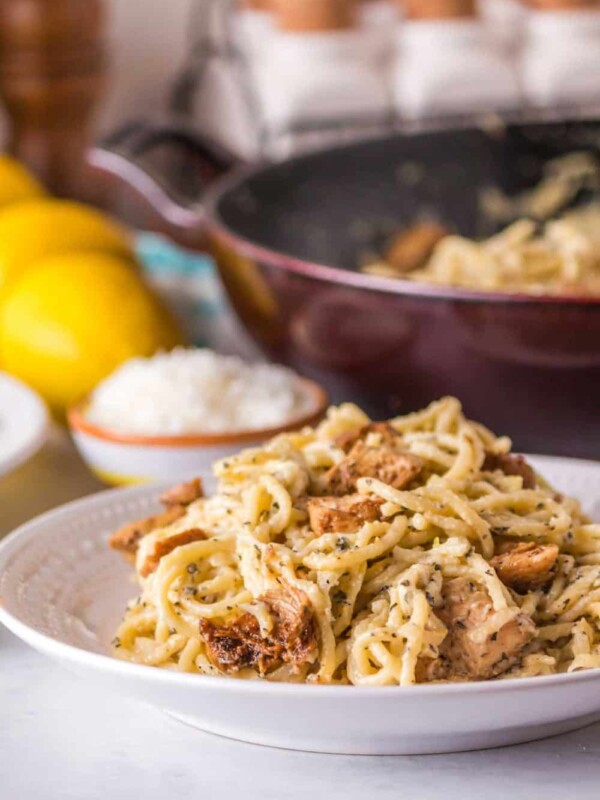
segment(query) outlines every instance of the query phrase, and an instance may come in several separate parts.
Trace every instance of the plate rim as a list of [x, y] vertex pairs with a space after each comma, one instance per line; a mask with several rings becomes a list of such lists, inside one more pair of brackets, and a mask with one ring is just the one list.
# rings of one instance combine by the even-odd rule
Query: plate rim
[[[408, 687], [388, 686], [352, 686], [307, 684], [271, 682], [264, 680], [243, 680], [226, 676], [213, 676], [182, 673], [124, 661], [103, 653], [97, 653], [62, 641], [39, 631], [6, 609], [4, 599], [0, 594], [0, 622], [19, 639], [47, 655], [72, 664], [131, 678], [135, 677], [168, 685], [215, 690], [219, 688], [227, 692], [259, 693], [266, 692], [272, 695], [297, 695], [302, 698], [312, 695], [316, 690], [315, 697], [339, 697], [360, 699], [374, 694], [383, 699], [409, 697], [442, 697], [455, 694], [476, 695], [549, 688], [553, 686], [584, 684], [600, 680], [600, 668], [542, 676], [461, 683], [422, 684]], [[104, 505], [113, 498], [156, 498], [162, 489], [173, 482], [162, 481], [134, 487], [109, 489], [69, 502], [35, 517], [17, 528], [0, 541], [0, 577], [9, 564], [12, 556], [19, 551], [19, 546], [44, 533], [44, 527], [49, 520], [79, 512], [94, 505]], [[566, 457], [526, 454], [527, 458], [540, 462], [576, 464], [600, 472], [600, 462]]]

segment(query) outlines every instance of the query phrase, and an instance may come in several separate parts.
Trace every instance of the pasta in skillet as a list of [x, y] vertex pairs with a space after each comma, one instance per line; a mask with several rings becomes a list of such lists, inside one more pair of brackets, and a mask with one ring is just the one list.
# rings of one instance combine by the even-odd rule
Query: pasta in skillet
[[376, 424], [353, 404], [332, 408], [318, 428], [278, 436], [260, 448], [244, 451], [215, 465], [219, 491], [204, 498], [199, 480], [176, 488], [162, 498], [167, 508], [162, 515], [127, 526], [113, 535], [111, 544], [134, 560], [142, 592], [128, 607], [113, 644], [118, 658], [184, 672], [309, 683], [406, 686], [416, 683], [543, 675], [600, 666], [600, 528], [583, 515], [578, 502], [556, 493], [521, 457], [510, 454], [511, 442], [466, 419], [456, 398], [443, 398], [422, 411]]
[[565, 210], [583, 189], [597, 196], [600, 185], [600, 168], [596, 156], [586, 152], [573, 152], [546, 163], [544, 179], [535, 188], [515, 197], [507, 197], [496, 189], [489, 189], [481, 199], [485, 216], [497, 222], [515, 221], [490, 238], [480, 241], [453, 234], [437, 222], [418, 222], [399, 232], [392, 240], [383, 256], [364, 264], [363, 271], [374, 275], [482, 291], [561, 295], [600, 296], [600, 274], [599, 239], [600, 205], [597, 200]]
[[485, 241], [478, 242], [457, 236], [448, 236], [440, 242], [427, 265], [407, 276], [412, 280], [494, 291], [518, 291], [536, 294], [600, 294], [600, 260], [598, 256], [598, 224], [600, 220], [600, 206], [595, 204], [570, 213], [547, 223], [539, 233], [535, 222], [528, 219], [519, 220]]

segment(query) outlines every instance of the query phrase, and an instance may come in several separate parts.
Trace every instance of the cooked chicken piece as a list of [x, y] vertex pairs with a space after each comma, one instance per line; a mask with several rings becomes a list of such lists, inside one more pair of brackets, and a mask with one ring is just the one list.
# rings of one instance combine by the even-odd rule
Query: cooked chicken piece
[[400, 275], [405, 274], [425, 266], [438, 243], [449, 234], [448, 229], [436, 222], [421, 222], [405, 229], [395, 235], [388, 246], [384, 255], [385, 261], [391, 265]]
[[350, 494], [355, 490], [357, 481], [360, 477], [368, 477], [375, 478], [397, 489], [402, 489], [422, 471], [422, 463], [420, 459], [412, 454], [399, 452], [389, 446], [369, 447], [362, 441], [358, 441], [344, 459], [328, 471], [324, 477], [328, 489], [332, 495], [341, 496]]
[[175, 505], [188, 506], [196, 500], [204, 496], [202, 480], [198, 477], [188, 482], [180, 484], [165, 491], [160, 498], [160, 502], [165, 506], [170, 507]]
[[538, 545], [532, 542], [502, 542], [497, 549], [497, 554], [490, 561], [502, 582], [516, 591], [523, 594], [540, 588], [546, 584], [552, 577], [559, 553], [559, 548], [556, 544]]
[[207, 619], [201, 618], [199, 624], [200, 636], [205, 641], [210, 659], [222, 671], [233, 674], [250, 667], [258, 669], [260, 674], [264, 675], [278, 664], [281, 649], [277, 643], [263, 638], [256, 618], [251, 613], [244, 613], [231, 622], [219, 626]]
[[297, 666], [314, 661], [317, 654], [317, 631], [312, 606], [307, 595], [300, 590], [286, 584], [281, 591], [270, 591], [261, 598], [269, 607], [275, 623], [271, 636], [275, 637], [284, 649], [283, 661]]
[[439, 656], [437, 659], [421, 656], [418, 660], [415, 669], [415, 680], [418, 684], [436, 681], [442, 681], [451, 680], [454, 682], [466, 682], [470, 680], [466, 672], [463, 674], [451, 673], [448, 658], [441, 647]]
[[483, 471], [492, 472], [496, 470], [500, 470], [507, 475], [517, 475], [523, 477], [523, 489], [534, 489], [536, 486], [536, 476], [533, 469], [522, 455], [504, 454], [497, 454], [487, 453], [482, 468]]
[[171, 506], [161, 513], [126, 525], [121, 528], [111, 535], [109, 539], [109, 546], [114, 549], [120, 551], [129, 561], [134, 562], [140, 540], [147, 535], [155, 530], [165, 527], [185, 515], [186, 509], [182, 506]]
[[313, 611], [308, 597], [298, 589], [287, 586], [279, 592], [271, 592], [258, 599], [268, 605], [274, 624], [268, 636], [262, 636], [258, 622], [252, 614], [244, 613], [231, 622], [219, 626], [206, 619], [200, 619], [200, 634], [207, 646], [209, 655], [213, 663], [225, 672], [234, 673], [246, 667], [256, 668], [262, 676], [283, 663], [289, 663], [296, 667], [314, 661], [317, 653], [317, 634]]
[[380, 444], [392, 446], [400, 437], [393, 427], [388, 422], [374, 422], [360, 428], [349, 431], [340, 435], [335, 439], [334, 444], [344, 450], [344, 452], [349, 453], [353, 446], [359, 441], [365, 441], [369, 434], [376, 434], [380, 436]]
[[165, 527], [184, 516], [188, 505], [203, 496], [203, 486], [200, 477], [189, 482], [178, 485], [164, 492], [160, 498], [160, 502], [167, 507], [162, 513], [125, 525], [110, 536], [109, 541], [109, 546], [121, 552], [127, 560], [134, 562], [141, 539], [156, 530]]
[[[179, 547], [193, 542], [205, 540], [207, 536], [202, 530], [195, 528], [173, 534], [166, 538], [153, 541], [149, 551], [144, 554], [144, 560], [139, 568], [139, 572], [142, 577], [147, 577], [151, 574], [156, 571], [162, 558], [172, 552]], [[141, 553], [146, 549], [143, 545]]]
[[494, 613], [492, 602], [488, 594], [466, 578], [458, 577], [445, 582], [442, 593], [444, 604], [435, 612], [449, 630], [440, 648], [440, 656], [437, 660], [423, 659], [419, 665], [418, 676], [419, 680], [485, 680], [502, 674], [519, 661], [523, 650], [535, 635], [535, 625], [528, 615], [521, 613], [482, 641], [478, 641], [478, 634]]
[[350, 533], [355, 532], [366, 522], [378, 520], [383, 501], [379, 498], [363, 496], [357, 493], [341, 497], [333, 497], [311, 498], [308, 503], [308, 511], [311, 528], [319, 536], [328, 533]]

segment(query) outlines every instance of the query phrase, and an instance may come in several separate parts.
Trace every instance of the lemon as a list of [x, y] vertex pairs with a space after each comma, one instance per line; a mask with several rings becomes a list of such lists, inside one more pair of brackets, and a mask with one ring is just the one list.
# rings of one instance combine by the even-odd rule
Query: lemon
[[0, 303], [7, 289], [30, 267], [41, 259], [72, 251], [99, 251], [133, 259], [131, 243], [127, 230], [97, 210], [69, 201], [45, 198], [23, 202], [0, 209]]
[[121, 363], [134, 356], [148, 356], [160, 349], [171, 349], [182, 342], [182, 337], [171, 316], [125, 260], [110, 255], [79, 252], [49, 258], [32, 267], [13, 287], [0, 311], [0, 360], [4, 368], [30, 385], [46, 398], [52, 409], [60, 415], [71, 404], [89, 392]]
[[46, 193], [43, 187], [22, 165], [19, 161], [7, 155], [0, 155], [0, 207], [27, 200], [44, 196]]

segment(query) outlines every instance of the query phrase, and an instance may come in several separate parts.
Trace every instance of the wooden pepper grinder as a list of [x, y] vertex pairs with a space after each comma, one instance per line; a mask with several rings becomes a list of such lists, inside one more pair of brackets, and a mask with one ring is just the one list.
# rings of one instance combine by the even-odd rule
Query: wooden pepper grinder
[[8, 113], [10, 129], [8, 145], [10, 152], [22, 160], [55, 194], [85, 199], [87, 194], [85, 180], [85, 155], [91, 139], [93, 110], [103, 88], [105, 72], [105, 51], [103, 42], [104, 20], [102, 0], [0, 0], [0, 97]]

